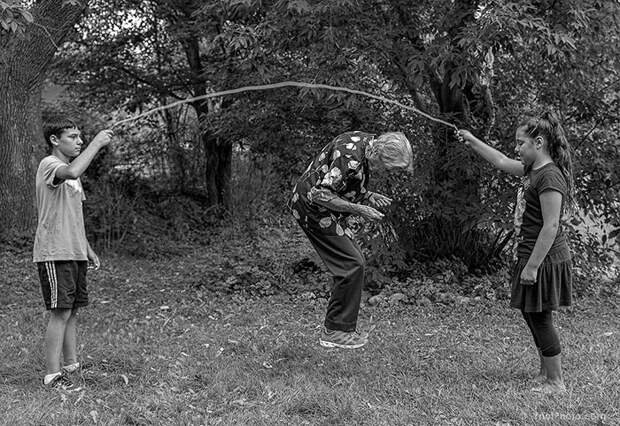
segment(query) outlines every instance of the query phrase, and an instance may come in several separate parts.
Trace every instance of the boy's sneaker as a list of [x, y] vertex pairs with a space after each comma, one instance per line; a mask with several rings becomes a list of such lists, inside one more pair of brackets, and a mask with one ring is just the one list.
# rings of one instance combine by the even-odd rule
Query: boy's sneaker
[[70, 391], [80, 390], [75, 387], [73, 383], [66, 375], [62, 374], [57, 374], [50, 382], [46, 383], [44, 378], [43, 383], [46, 388]]
[[338, 330], [330, 330], [324, 327], [319, 340], [320, 345], [324, 347], [331, 348], [336, 347], [346, 349], [355, 349], [364, 346], [368, 340], [368, 333], [360, 333], [356, 331], [347, 332]]

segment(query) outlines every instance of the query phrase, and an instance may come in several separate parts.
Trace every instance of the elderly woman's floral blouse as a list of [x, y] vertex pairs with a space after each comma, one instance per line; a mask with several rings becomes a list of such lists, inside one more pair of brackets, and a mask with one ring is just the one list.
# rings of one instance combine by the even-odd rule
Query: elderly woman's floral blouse
[[366, 187], [369, 178], [367, 161], [365, 155], [366, 148], [375, 135], [361, 132], [349, 132], [340, 135], [322, 149], [320, 153], [310, 164], [295, 186], [289, 205], [293, 215], [303, 227], [312, 228], [320, 230], [322, 234], [354, 237], [348, 225], [347, 220], [351, 213], [331, 211], [314, 201], [327, 201], [335, 197], [339, 197], [351, 202], [357, 203], [364, 199], [367, 193]]

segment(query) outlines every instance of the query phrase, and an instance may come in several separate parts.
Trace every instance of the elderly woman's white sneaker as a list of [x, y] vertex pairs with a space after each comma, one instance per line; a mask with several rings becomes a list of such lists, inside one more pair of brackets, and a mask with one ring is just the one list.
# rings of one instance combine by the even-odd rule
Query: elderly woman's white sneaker
[[357, 331], [349, 331], [349, 332], [337, 330], [330, 330], [326, 328], [323, 328], [319, 341], [320, 345], [324, 347], [331, 348], [356, 349], [365, 345], [368, 341], [368, 333], [361, 333]]

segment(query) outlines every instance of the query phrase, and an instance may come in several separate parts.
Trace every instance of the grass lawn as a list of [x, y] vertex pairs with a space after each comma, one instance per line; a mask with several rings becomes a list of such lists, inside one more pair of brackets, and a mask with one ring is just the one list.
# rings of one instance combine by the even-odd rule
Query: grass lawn
[[[530, 393], [538, 360], [520, 313], [508, 308], [506, 301], [481, 301], [471, 304], [417, 306], [399, 304], [361, 307], [361, 329], [373, 328], [370, 344], [360, 350], [325, 350], [317, 344], [326, 300], [283, 292], [261, 297], [213, 290], [227, 272], [226, 255], [213, 246], [161, 261], [104, 256], [101, 270], [89, 274], [91, 305], [80, 313], [78, 332], [80, 360], [86, 367], [73, 377], [83, 390], [69, 394], [43, 389], [40, 382], [44, 371], [43, 336], [47, 318], [42, 306], [36, 271], [28, 254], [3, 253], [0, 259], [1, 308], [0, 313], [1, 368], [0, 381], [0, 423], [8, 425], [149, 424], [298, 425], [408, 425], [441, 424], [464, 425], [563, 425], [620, 424], [620, 308], [617, 298], [577, 299], [575, 305], [555, 317], [564, 347], [565, 380], [569, 391], [564, 395], [544, 397]], [[308, 245], [295, 240], [296, 248], [280, 244], [275, 249], [299, 259], [311, 252]], [[253, 255], [253, 250], [243, 250], [233, 262]]]

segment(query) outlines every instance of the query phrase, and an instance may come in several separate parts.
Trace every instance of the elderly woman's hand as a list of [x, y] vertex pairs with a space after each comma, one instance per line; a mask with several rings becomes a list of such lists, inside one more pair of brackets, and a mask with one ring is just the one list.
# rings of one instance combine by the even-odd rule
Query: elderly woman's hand
[[384, 195], [373, 192], [371, 192], [367, 199], [368, 201], [372, 206], [382, 208], [387, 207], [391, 204], [392, 200], [392, 199]]
[[384, 215], [384, 214], [372, 207], [364, 205], [358, 204], [356, 206], [356, 213], [370, 220], [379, 220], [383, 219]]

